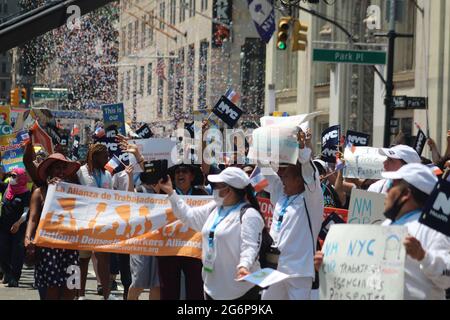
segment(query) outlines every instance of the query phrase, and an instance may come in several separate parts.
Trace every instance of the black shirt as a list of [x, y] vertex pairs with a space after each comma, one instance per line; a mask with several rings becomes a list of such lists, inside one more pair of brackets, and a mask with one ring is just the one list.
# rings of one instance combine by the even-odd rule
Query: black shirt
[[1, 208], [0, 223], [0, 229], [9, 231], [14, 223], [18, 221], [22, 215], [24, 211], [24, 209], [30, 205], [31, 193], [30, 191], [17, 195], [11, 200], [7, 200], [5, 194], [8, 184], [6, 183], [0, 182], [0, 191], [2, 194]]

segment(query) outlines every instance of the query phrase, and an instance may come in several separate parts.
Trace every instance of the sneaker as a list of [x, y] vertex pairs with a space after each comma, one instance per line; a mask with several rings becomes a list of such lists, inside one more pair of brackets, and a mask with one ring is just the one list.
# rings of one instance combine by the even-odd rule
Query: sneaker
[[113, 294], [110, 294], [110, 295], [107, 300], [121, 300], [121, 299]]
[[98, 284], [97, 287], [97, 294], [99, 295], [103, 295], [103, 290], [102, 285]]
[[114, 280], [112, 280], [111, 285], [111, 291], [114, 291], [118, 290], [118, 285], [116, 281]]
[[19, 287], [19, 285], [18, 281], [17, 281], [13, 279], [11, 279], [8, 283], [7, 287], [13, 288], [11, 287], [17, 287], [15, 288]]
[[78, 300], [87, 300], [85, 296], [81, 296], [76, 299]]

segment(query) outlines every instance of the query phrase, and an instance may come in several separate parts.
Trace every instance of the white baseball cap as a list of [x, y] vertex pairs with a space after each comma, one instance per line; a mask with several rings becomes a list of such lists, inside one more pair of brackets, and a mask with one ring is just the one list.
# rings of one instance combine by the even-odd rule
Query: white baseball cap
[[224, 183], [237, 189], [244, 189], [250, 184], [250, 180], [247, 174], [241, 169], [234, 167], [228, 167], [219, 174], [215, 175], [209, 175], [208, 180], [213, 183]]
[[379, 154], [387, 157], [393, 159], [399, 159], [404, 161], [409, 164], [410, 163], [421, 163], [421, 159], [417, 152], [412, 148], [406, 145], [397, 145], [391, 148], [380, 148], [379, 150]]
[[408, 183], [426, 194], [430, 195], [434, 189], [438, 181], [438, 179], [433, 173], [431, 169], [425, 165], [414, 163], [402, 166], [398, 171], [392, 172], [382, 172], [381, 174], [383, 178], [395, 180], [404, 180]]

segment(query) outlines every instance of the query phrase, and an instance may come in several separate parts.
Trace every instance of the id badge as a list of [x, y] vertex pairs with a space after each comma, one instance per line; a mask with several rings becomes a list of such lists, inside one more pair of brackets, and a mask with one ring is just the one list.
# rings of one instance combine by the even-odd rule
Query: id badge
[[215, 248], [208, 247], [203, 263], [203, 269], [207, 272], [213, 272], [214, 268], [214, 264], [216, 257], [216, 253], [214, 249]]

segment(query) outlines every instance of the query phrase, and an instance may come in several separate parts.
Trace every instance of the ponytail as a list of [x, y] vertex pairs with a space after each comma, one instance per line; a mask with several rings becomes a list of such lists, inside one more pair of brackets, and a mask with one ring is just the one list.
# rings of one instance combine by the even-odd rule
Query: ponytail
[[252, 185], [250, 184], [243, 189], [237, 189], [233, 187], [229, 187], [237, 194], [240, 199], [245, 201], [249, 203], [252, 208], [253, 208], [261, 214], [259, 203], [255, 195], [255, 191]]

